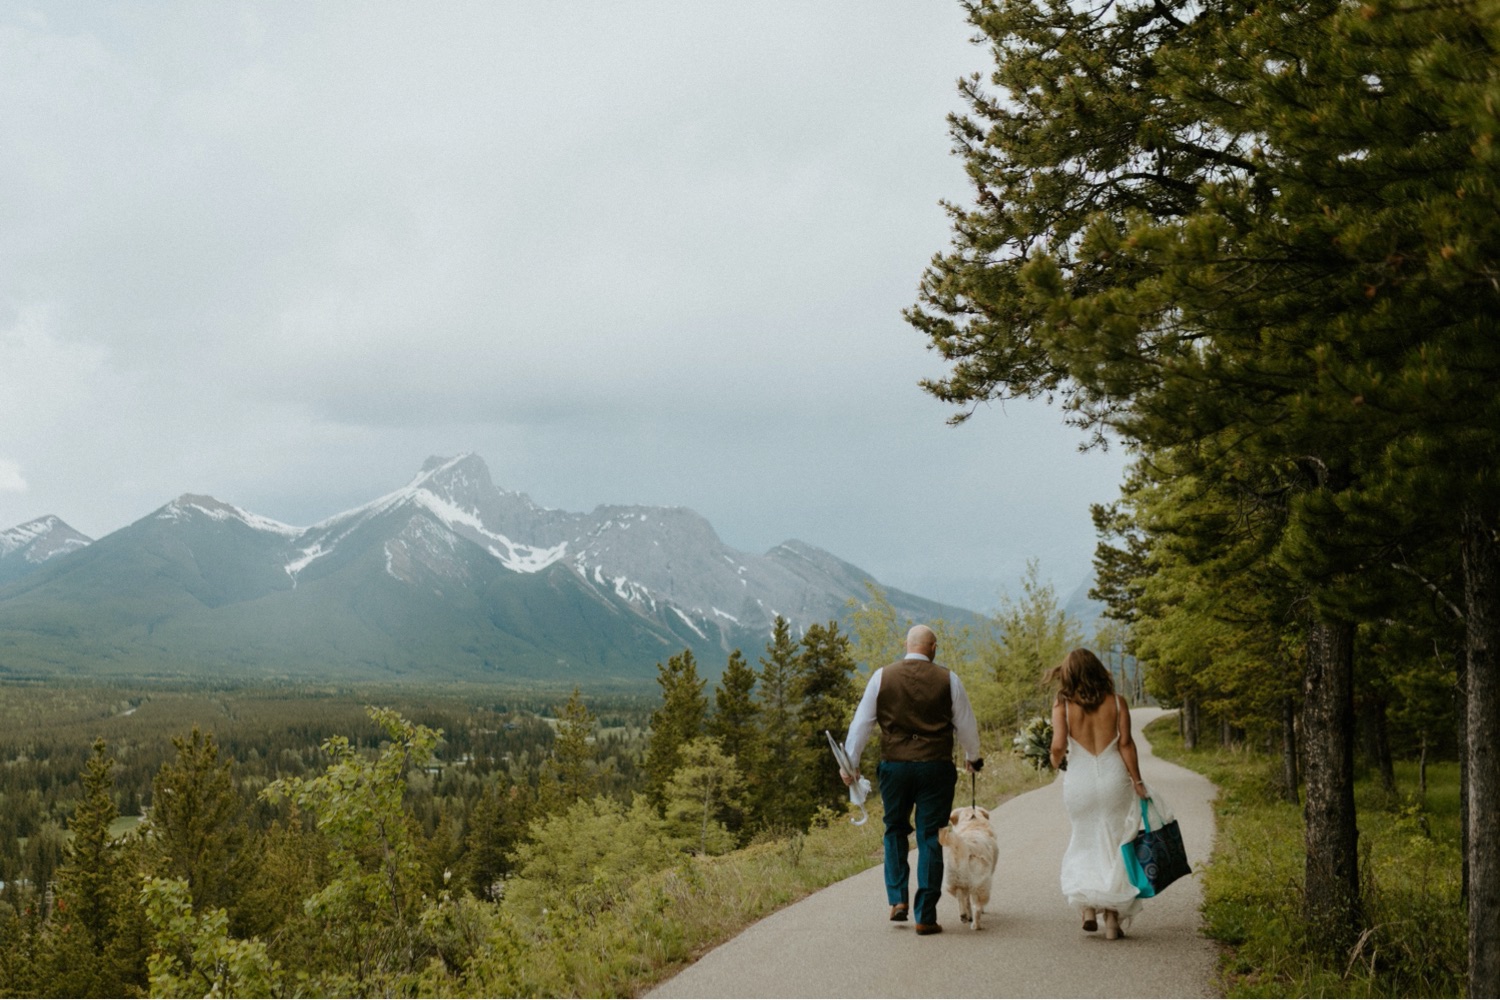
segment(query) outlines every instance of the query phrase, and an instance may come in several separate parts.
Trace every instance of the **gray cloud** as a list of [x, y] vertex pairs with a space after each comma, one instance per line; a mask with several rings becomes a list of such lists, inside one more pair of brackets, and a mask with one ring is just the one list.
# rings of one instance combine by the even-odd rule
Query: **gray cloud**
[[[900, 586], [999, 591], [1036, 554], [1066, 589], [1085, 572], [1092, 545], [1086, 503], [1114, 495], [1119, 455], [1079, 455], [1057, 412], [1021, 405], [987, 410], [958, 430], [915, 383], [942, 370], [900, 316], [929, 257], [948, 241], [939, 199], [967, 197], [962, 166], [949, 154], [944, 113], [958, 108], [953, 80], [987, 63], [955, 6], [889, 4], [478, 4], [12, 5], [0, 12], [0, 125], [8, 135], [0, 186], [0, 527], [52, 511], [94, 535], [122, 526], [184, 489], [211, 492], [276, 518], [307, 523], [401, 483], [429, 453], [480, 452], [501, 482], [559, 507], [637, 501], [695, 506], [737, 546], [760, 549], [793, 535], [828, 548]], [[930, 492], [897, 489], [921, 455]]]

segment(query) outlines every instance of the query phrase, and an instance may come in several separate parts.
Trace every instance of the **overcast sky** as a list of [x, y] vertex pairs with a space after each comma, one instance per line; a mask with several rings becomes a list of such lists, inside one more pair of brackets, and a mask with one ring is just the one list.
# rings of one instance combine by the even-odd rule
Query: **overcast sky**
[[902, 317], [927, 262], [950, 238], [939, 199], [968, 200], [963, 164], [951, 154], [944, 115], [959, 108], [955, 79], [990, 65], [955, 2], [794, 2], [102, 4], [6, 3], [0, 14], [0, 529], [51, 512], [96, 538], [136, 520], [183, 492], [202, 492], [291, 524], [309, 524], [405, 484], [430, 454], [480, 453], [499, 485], [571, 511], [614, 502], [689, 506], [706, 516], [729, 545], [756, 553], [792, 537], [829, 549], [891, 585], [987, 611], [1036, 556], [1064, 598], [1087, 574], [1094, 541], [1087, 504], [1116, 497], [1123, 456], [1078, 452], [1080, 436], [1042, 403], [987, 407], [961, 428], [916, 383], [944, 369]]

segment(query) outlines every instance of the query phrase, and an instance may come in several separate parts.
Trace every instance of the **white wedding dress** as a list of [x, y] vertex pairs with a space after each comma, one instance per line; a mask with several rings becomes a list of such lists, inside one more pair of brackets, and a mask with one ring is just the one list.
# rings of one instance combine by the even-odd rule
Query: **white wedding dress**
[[1118, 911], [1122, 926], [1140, 907], [1141, 900], [1126, 874], [1120, 845], [1134, 837], [1139, 821], [1139, 801], [1118, 748], [1119, 734], [1097, 755], [1091, 753], [1068, 734], [1067, 770], [1063, 772], [1063, 798], [1072, 826], [1071, 838], [1063, 858], [1060, 881], [1062, 892], [1071, 906]]

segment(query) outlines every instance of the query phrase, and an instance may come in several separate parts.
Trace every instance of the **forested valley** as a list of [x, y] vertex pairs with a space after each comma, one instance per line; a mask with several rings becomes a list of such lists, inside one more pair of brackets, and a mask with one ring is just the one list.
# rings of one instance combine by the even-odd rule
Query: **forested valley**
[[[756, 844], [805, 868], [803, 837], [848, 808], [823, 732], [842, 734], [858, 692], [856, 654], [882, 661], [899, 650], [901, 622], [874, 590], [852, 638], [831, 621], [795, 636], [783, 619], [754, 663], [735, 652], [710, 687], [689, 650], [659, 664], [658, 690], [589, 694], [557, 690], [266, 688], [191, 689], [57, 684], [7, 685], [0, 700], [0, 994], [22, 996], [241, 995], [477, 995], [591, 992], [575, 962], [592, 960], [585, 938], [616, 909], [638, 904], [651, 877]], [[626, 963], [647, 969], [655, 967], [632, 942], [610, 961]], [[850, 852], [832, 862], [838, 872], [868, 865], [861, 854]], [[680, 877], [709, 877], [691, 866]]]

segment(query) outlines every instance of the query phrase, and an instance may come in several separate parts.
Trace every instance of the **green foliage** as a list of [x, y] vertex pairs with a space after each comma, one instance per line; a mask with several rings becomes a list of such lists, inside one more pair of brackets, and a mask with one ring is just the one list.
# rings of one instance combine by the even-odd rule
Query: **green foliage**
[[729, 830], [739, 835], [745, 828], [749, 817], [746, 810], [749, 805], [748, 782], [757, 771], [763, 746], [760, 731], [761, 712], [754, 695], [757, 676], [740, 652], [736, 649], [730, 656], [715, 693], [715, 710], [708, 722], [707, 731], [733, 763], [746, 786], [736, 805], [726, 810], [724, 821]]
[[539, 793], [539, 808], [546, 812], [557, 812], [580, 799], [591, 798], [595, 792], [594, 757], [592, 742], [596, 719], [583, 702], [580, 689], [576, 687], [559, 716], [551, 766], [542, 774], [542, 788]]
[[264, 793], [273, 800], [284, 797], [312, 816], [327, 844], [331, 878], [304, 903], [307, 914], [316, 920], [333, 951], [338, 971], [360, 989], [379, 988], [396, 976], [413, 971], [416, 959], [414, 933], [422, 903], [422, 872], [417, 838], [403, 804], [408, 769], [427, 764], [442, 734], [402, 718], [392, 710], [371, 708], [370, 716], [389, 738], [373, 761], [362, 755], [343, 736], [327, 740], [322, 749], [333, 759], [324, 774], [311, 779], [289, 778], [273, 783]]
[[513, 784], [505, 785], [497, 782], [489, 784], [470, 813], [466, 841], [467, 851], [459, 865], [462, 883], [471, 893], [483, 899], [496, 900], [503, 892], [503, 879], [513, 868], [510, 852], [525, 836], [531, 796], [529, 786]]
[[[1453, 571], [1462, 545], [1471, 714], [1471, 752], [1492, 743], [1496, 551], [1500, 506], [1500, 403], [1490, 388], [1500, 376], [1497, 178], [1495, 86], [1500, 14], [1489, 1], [1197, 5], [1139, 0], [1094, 9], [1036, 0], [974, 0], [965, 7], [997, 58], [994, 74], [961, 85], [969, 110], [951, 128], [975, 189], [972, 208], [952, 207], [954, 246], [928, 267], [911, 321], [952, 366], [929, 390], [961, 408], [994, 398], [1062, 395], [1071, 422], [1136, 450], [1145, 484], [1166, 487], [1177, 507], [1157, 505], [1140, 550], [1106, 512], [1100, 525], [1127, 544], [1102, 550], [1106, 597], [1116, 613], [1142, 615], [1130, 640], [1152, 667], [1157, 692], [1181, 701], [1193, 726], [1199, 700], [1232, 729], [1270, 728], [1301, 685], [1309, 796], [1309, 877], [1330, 872], [1308, 913], [1331, 948], [1353, 942], [1359, 906], [1348, 749], [1355, 624], [1392, 618], [1413, 627], [1412, 594], [1396, 573], [1422, 581], [1434, 599], [1458, 610]], [[1357, 678], [1377, 725], [1396, 673], [1375, 669]], [[1493, 905], [1474, 907], [1475, 948], [1496, 939]], [[1494, 794], [1475, 791], [1476, 830], [1493, 827]], [[1475, 991], [1495, 992], [1498, 962], [1477, 960]], [[1451, 646], [1433, 629], [1438, 661]], [[1472, 858], [1478, 878], [1494, 868]]]
[[827, 733], [835, 734], [837, 740], [847, 729], [860, 694], [853, 681], [855, 663], [849, 651], [849, 637], [839, 631], [836, 621], [826, 625], [812, 624], [805, 632], [797, 665], [795, 692], [800, 702], [799, 718], [805, 751], [813, 764], [800, 780], [810, 784], [810, 800], [814, 805], [841, 809], [847, 793], [838, 772], [838, 765], [827, 749]]
[[195, 915], [187, 880], [148, 878], [142, 892], [142, 902], [154, 933], [153, 948], [148, 964], [152, 997], [267, 997], [282, 994], [280, 968], [268, 955], [265, 945], [258, 941], [234, 940], [228, 933], [229, 920], [223, 909], [212, 908]]
[[117, 903], [115, 896], [120, 865], [119, 852], [109, 831], [117, 812], [112, 795], [114, 762], [108, 755], [104, 741], [96, 739], [83, 776], [83, 795], [69, 823], [69, 839], [65, 862], [59, 873], [60, 894], [70, 914], [69, 920], [84, 936], [89, 947], [97, 953], [104, 952]]
[[[102, 748], [89, 757], [67, 807], [80, 844], [93, 843], [109, 877], [98, 882], [110, 909], [105, 950], [98, 950], [63, 892], [57, 913], [44, 912], [41, 895], [10, 879], [0, 898], [0, 993], [7, 995], [510, 995], [611, 995], [641, 992], [695, 953], [807, 892], [866, 868], [879, 848], [878, 827], [828, 823], [843, 811], [817, 810], [791, 835], [756, 822], [752, 846], [715, 856], [688, 852], [730, 848], [721, 826], [734, 763], [709, 739], [687, 745], [672, 798], [698, 810], [674, 814], [680, 836], [642, 796], [580, 799], [558, 815], [538, 816], [531, 805], [544, 763], [553, 758], [554, 732], [534, 715], [497, 711], [490, 691], [488, 703], [448, 716], [460, 754], [437, 742], [437, 730], [387, 710], [370, 712], [354, 729], [294, 755], [278, 743], [282, 729], [267, 728], [268, 741], [252, 747], [242, 714], [230, 740], [185, 728], [152, 744], [138, 728], [125, 767], [114, 766]], [[222, 858], [217, 804], [226, 792], [238, 801], [246, 877], [224, 884], [228, 906], [196, 905], [187, 875], [160, 875], [182, 858]], [[109, 835], [114, 779], [120, 771], [172, 791], [139, 837]], [[595, 742], [618, 750], [604, 779], [644, 782], [630, 764], [645, 708], [619, 702], [603, 708]], [[1029, 778], [998, 760], [980, 778], [988, 801]], [[57, 884], [83, 885], [99, 866], [69, 846]], [[26, 842], [40, 864], [48, 851], [63, 852], [61, 831], [44, 818]], [[15, 795], [17, 774], [46, 776], [15, 752], [0, 773], [0, 793]], [[223, 691], [219, 719], [260, 703], [261, 693]], [[153, 699], [173, 700], [161, 692], [98, 717], [141, 721]], [[102, 695], [75, 691], [57, 701], [104, 705]], [[800, 648], [788, 637], [781, 655], [795, 669]], [[203, 848], [197, 852], [153, 844], [158, 828], [170, 843]], [[297, 772], [267, 783], [269, 763]], [[433, 871], [438, 859], [452, 860], [451, 877]], [[346, 704], [346, 693], [313, 707]], [[36, 735], [56, 727], [33, 719]]]
[[[1093, 560], [1094, 582], [1087, 596], [1105, 604], [1105, 616], [1128, 627], [1138, 617], [1143, 581], [1149, 570], [1149, 543], [1130, 513], [1118, 503], [1108, 505], [1093, 504], [1090, 508], [1091, 517], [1098, 539]], [[1116, 539], [1122, 544], [1111, 544]]]
[[662, 692], [662, 705], [652, 714], [646, 762], [649, 795], [659, 808], [664, 804], [666, 787], [681, 764], [681, 748], [704, 731], [707, 702], [704, 692], [705, 681], [698, 676], [695, 657], [689, 649], [680, 654], [670, 657], [665, 665], [658, 664], [658, 683]]
[[537, 920], [547, 911], [575, 912], [589, 919], [618, 902], [637, 880], [664, 867], [680, 854], [657, 811], [641, 796], [627, 806], [610, 798], [598, 797], [589, 801], [577, 801], [562, 813], [535, 820], [526, 842], [516, 848], [517, 876], [506, 883], [506, 900], [519, 912]]
[[778, 616], [774, 622], [772, 636], [760, 661], [761, 667], [757, 692], [761, 731], [749, 778], [750, 811], [759, 827], [786, 832], [805, 828], [815, 809], [808, 787], [807, 776], [814, 753], [800, 728], [800, 694], [798, 684], [798, 651], [785, 618]]
[[722, 854], [736, 846], [736, 837], [730, 824], [736, 820], [742, 804], [744, 779], [735, 758], [725, 753], [717, 740], [699, 737], [682, 747], [682, 763], [667, 786], [665, 814], [666, 829], [671, 837], [699, 855]]
[[239, 888], [247, 876], [250, 858], [246, 851], [247, 837], [243, 819], [244, 805], [236, 793], [228, 762], [221, 760], [215, 739], [194, 726], [189, 735], [172, 739], [177, 759], [162, 766], [152, 786], [152, 810], [146, 825], [146, 842], [150, 868], [162, 876], [181, 879], [188, 888], [192, 905], [198, 908], [228, 908], [239, 894]]
[[[1465, 920], [1460, 881], [1458, 771], [1451, 762], [1433, 767], [1432, 792], [1425, 805], [1413, 800], [1395, 813], [1384, 807], [1384, 794], [1373, 781], [1357, 784], [1366, 922], [1352, 950], [1331, 957], [1311, 940], [1302, 914], [1303, 864], [1302, 820], [1296, 807], [1280, 799], [1275, 789], [1275, 761], [1236, 749], [1185, 751], [1170, 722], [1153, 724], [1147, 733], [1158, 755], [1204, 772], [1220, 787], [1215, 806], [1218, 824], [1213, 860], [1202, 874], [1206, 933], [1227, 947], [1220, 965], [1227, 996], [1463, 996], [1466, 965]], [[1414, 766], [1397, 765], [1404, 785], [1411, 781]]]
[[863, 603], [849, 598], [848, 624], [851, 637], [850, 653], [865, 678], [894, 658], [903, 647], [906, 633], [913, 622], [898, 615], [883, 589], [872, 581], [864, 581], [867, 597]]
[[1068, 652], [1083, 643], [1081, 628], [1061, 607], [1052, 584], [1041, 582], [1039, 561], [1029, 560], [1021, 583], [1022, 596], [1018, 601], [1004, 596], [996, 617], [997, 635], [991, 650], [993, 678], [1001, 704], [1009, 706], [1012, 714], [1007, 723], [1018, 724], [1029, 715], [1048, 709], [1047, 693], [1041, 689], [1041, 678], [1046, 670], [1062, 661]]
[[752, 764], [756, 748], [760, 710], [754, 698], [754, 689], [757, 677], [738, 649], [731, 653], [715, 692], [715, 710], [707, 725], [707, 733], [718, 741], [724, 752], [736, 761], [742, 770], [748, 770]]

